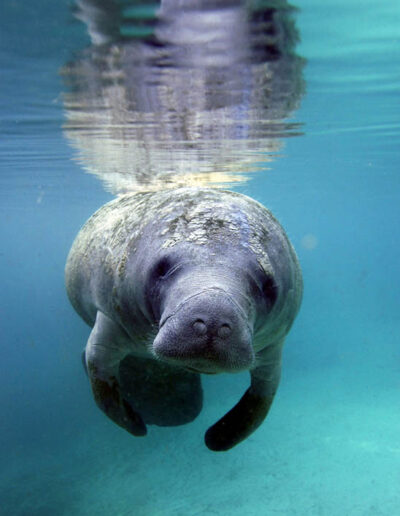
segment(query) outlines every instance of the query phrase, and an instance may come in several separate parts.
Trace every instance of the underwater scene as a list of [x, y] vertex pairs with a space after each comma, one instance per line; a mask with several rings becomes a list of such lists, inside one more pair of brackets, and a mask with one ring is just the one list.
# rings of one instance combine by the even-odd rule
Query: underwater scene
[[0, 515], [9, 516], [395, 516], [400, 514], [400, 96], [400, 3], [396, 0], [290, 0], [37, 0], [33, 2], [3, 0], [0, 7], [0, 406]]

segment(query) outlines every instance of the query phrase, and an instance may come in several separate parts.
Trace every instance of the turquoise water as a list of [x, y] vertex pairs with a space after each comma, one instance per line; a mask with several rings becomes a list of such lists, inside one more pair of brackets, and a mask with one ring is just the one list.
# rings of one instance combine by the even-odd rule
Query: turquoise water
[[193, 424], [172, 428], [151, 427], [147, 438], [135, 439], [107, 420], [96, 408], [79, 357], [89, 331], [72, 310], [65, 295], [63, 272], [66, 255], [81, 224], [112, 195], [95, 173], [87, 174], [66, 127], [65, 81], [59, 70], [91, 44], [84, 25], [74, 21], [67, 2], [38, 1], [29, 6], [6, 0], [1, 5], [0, 190], [1, 201], [0, 392], [1, 405], [0, 434], [0, 515], [132, 515], [136, 516], [255, 515], [395, 515], [400, 513], [400, 451], [399, 242], [400, 198], [399, 161], [400, 7], [397, 1], [298, 1], [295, 21], [300, 38], [295, 52], [306, 60], [302, 73], [306, 88], [283, 130], [277, 147], [265, 149], [250, 163], [249, 180], [238, 182], [233, 188], [258, 200], [270, 208], [285, 227], [297, 251], [303, 268], [305, 291], [302, 309], [286, 341], [281, 385], [268, 418], [257, 432], [228, 453], [214, 454], [203, 445], [203, 432], [237, 401], [248, 384], [247, 374], [204, 379], [204, 410]]

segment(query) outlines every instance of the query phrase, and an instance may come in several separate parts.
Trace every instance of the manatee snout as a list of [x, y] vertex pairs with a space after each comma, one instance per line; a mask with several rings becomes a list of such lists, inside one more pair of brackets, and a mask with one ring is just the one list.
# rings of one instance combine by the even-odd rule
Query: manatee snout
[[182, 303], [172, 312], [164, 314], [161, 319], [159, 332], [153, 343], [153, 353], [159, 358], [202, 373], [233, 372], [248, 369], [252, 366], [254, 359], [254, 353], [252, 347], [252, 331], [245, 315], [228, 294], [221, 292], [206, 291], [190, 297]]

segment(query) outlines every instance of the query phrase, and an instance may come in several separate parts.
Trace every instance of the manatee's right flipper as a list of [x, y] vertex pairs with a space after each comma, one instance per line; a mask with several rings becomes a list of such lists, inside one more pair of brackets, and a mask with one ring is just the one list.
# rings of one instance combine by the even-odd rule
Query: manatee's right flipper
[[216, 423], [208, 429], [205, 435], [205, 442], [208, 448], [213, 451], [227, 451], [245, 439], [259, 427], [265, 418], [272, 404], [280, 380], [281, 360], [281, 353], [283, 342], [270, 346], [258, 354], [259, 365], [251, 371], [251, 385], [236, 405]]
[[121, 392], [119, 377], [119, 364], [126, 354], [126, 342], [127, 338], [119, 326], [102, 313], [98, 311], [95, 324], [90, 335], [86, 348], [86, 360], [87, 370], [96, 404], [111, 420], [135, 436], [144, 436], [147, 432], [146, 427], [140, 415], [130, 405]]

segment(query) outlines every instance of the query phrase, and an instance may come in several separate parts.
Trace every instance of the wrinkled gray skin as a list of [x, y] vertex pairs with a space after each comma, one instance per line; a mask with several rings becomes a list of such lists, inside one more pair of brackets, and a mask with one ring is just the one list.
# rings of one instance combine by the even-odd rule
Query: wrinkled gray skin
[[[229, 449], [244, 439], [260, 425], [269, 410], [279, 383], [283, 342], [299, 309], [302, 293], [301, 271], [294, 251], [282, 228], [268, 210], [248, 197], [235, 193], [207, 188], [183, 188], [163, 192], [130, 194], [112, 201], [101, 208], [89, 219], [76, 238], [69, 255], [66, 267], [66, 286], [71, 303], [82, 318], [93, 327], [85, 351], [86, 365], [96, 403], [112, 420], [134, 435], [146, 435], [146, 423], [166, 424], [146, 415], [146, 401], [136, 403], [135, 368], [140, 373], [141, 386], [147, 377], [150, 391], [161, 374], [166, 401], [178, 404], [173, 386], [178, 382], [168, 377], [182, 379], [182, 386], [194, 387], [199, 373], [209, 374], [250, 370], [251, 385], [236, 406], [206, 432], [205, 440], [208, 447], [216, 451]], [[123, 373], [132, 383], [121, 381], [121, 366], [128, 355], [130, 362]], [[202, 406], [197, 396], [198, 409], [185, 419], [193, 419]], [[191, 403], [186, 397], [181, 403]]]

